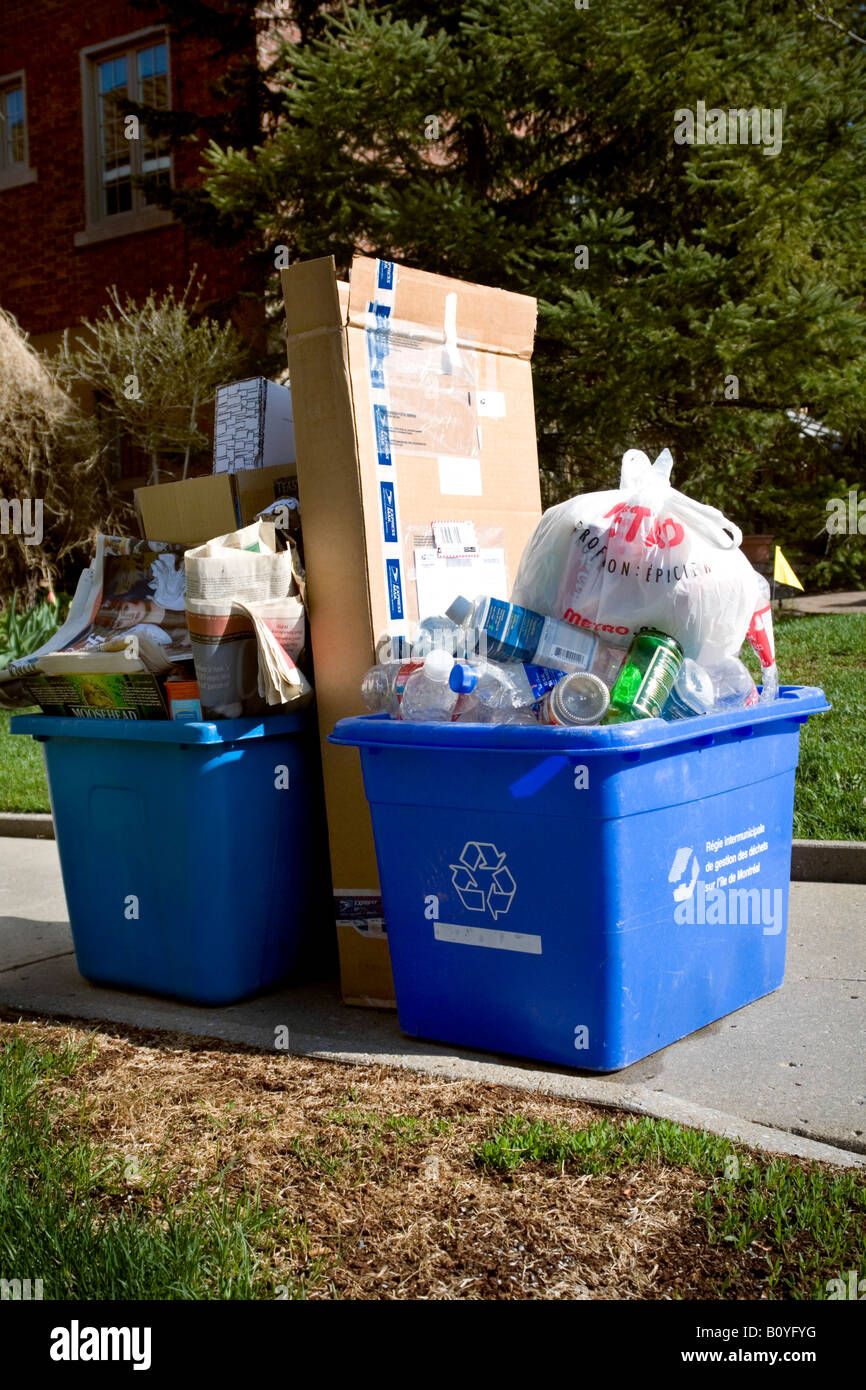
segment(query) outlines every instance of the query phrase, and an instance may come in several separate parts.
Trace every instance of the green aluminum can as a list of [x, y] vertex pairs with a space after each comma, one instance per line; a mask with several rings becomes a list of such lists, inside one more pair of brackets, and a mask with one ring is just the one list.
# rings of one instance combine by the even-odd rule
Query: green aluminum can
[[609, 710], [602, 723], [613, 724], [639, 719], [659, 717], [672, 689], [684, 659], [683, 649], [675, 639], [657, 629], [641, 628], [631, 644], [622, 669], [612, 689]]

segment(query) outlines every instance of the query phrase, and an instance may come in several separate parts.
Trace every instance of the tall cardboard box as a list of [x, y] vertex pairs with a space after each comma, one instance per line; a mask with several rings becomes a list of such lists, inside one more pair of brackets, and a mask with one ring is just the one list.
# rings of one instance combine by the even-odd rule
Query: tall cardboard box
[[536, 320], [536, 301], [530, 297], [437, 276], [381, 260], [354, 258], [349, 285], [338, 282], [332, 257], [298, 263], [282, 272], [300, 498], [343, 996], [347, 1003], [393, 1007], [393, 988], [371, 826], [358, 757], [325, 741], [339, 718], [361, 712], [360, 679], [375, 660], [375, 641], [380, 635], [409, 636], [418, 617], [441, 611], [456, 593], [506, 593], [541, 510], [530, 361]]

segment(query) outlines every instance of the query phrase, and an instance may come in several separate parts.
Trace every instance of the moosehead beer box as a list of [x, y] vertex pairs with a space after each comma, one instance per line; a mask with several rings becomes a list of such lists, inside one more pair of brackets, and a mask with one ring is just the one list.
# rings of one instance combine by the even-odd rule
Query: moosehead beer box
[[530, 297], [414, 270], [390, 261], [354, 257], [349, 284], [338, 281], [332, 257], [298, 263], [283, 272], [298, 486], [305, 547], [311, 637], [324, 771], [343, 998], [349, 1003], [394, 1007], [394, 994], [370, 818], [357, 754], [326, 742], [338, 719], [362, 712], [361, 677], [374, 662], [379, 637], [409, 638], [419, 618], [442, 613], [457, 594], [506, 597], [526, 543], [541, 514], [531, 367], [537, 303]]

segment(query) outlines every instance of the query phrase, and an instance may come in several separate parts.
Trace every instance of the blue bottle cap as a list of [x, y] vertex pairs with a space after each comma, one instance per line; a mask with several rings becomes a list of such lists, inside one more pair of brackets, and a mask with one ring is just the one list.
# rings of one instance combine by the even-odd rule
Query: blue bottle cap
[[473, 668], [467, 664], [458, 662], [454, 664], [449, 677], [449, 685], [451, 690], [459, 694], [469, 693], [474, 689], [477, 683], [477, 675]]

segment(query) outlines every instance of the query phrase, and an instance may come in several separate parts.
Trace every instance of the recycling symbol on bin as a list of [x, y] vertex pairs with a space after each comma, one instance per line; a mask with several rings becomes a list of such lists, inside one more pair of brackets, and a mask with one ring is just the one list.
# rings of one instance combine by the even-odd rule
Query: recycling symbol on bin
[[465, 908], [469, 910], [482, 912], [488, 908], [494, 919], [508, 912], [516, 891], [516, 884], [505, 862], [506, 854], [498, 851], [494, 844], [469, 841], [464, 847], [458, 863], [450, 865], [452, 873], [452, 882]]

